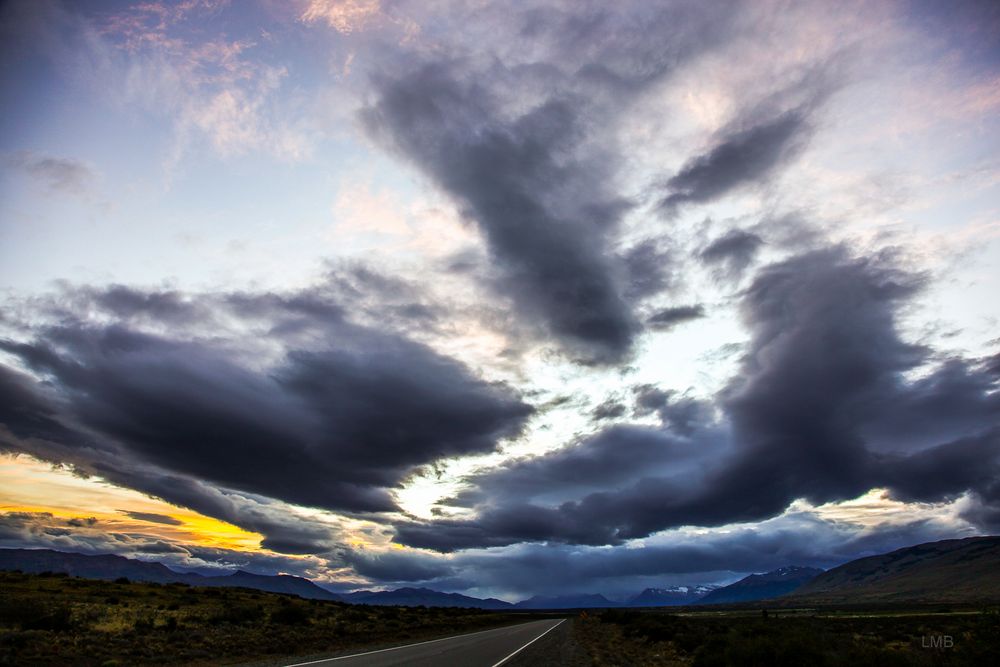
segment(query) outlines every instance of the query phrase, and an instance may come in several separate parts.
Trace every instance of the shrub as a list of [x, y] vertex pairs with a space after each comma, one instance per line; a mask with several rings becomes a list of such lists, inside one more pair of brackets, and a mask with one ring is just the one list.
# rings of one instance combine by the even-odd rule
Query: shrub
[[263, 616], [262, 610], [258, 606], [238, 605], [228, 605], [212, 616], [208, 619], [210, 623], [217, 624], [226, 623], [236, 625], [248, 624], [260, 620]]
[[303, 625], [308, 623], [310, 619], [310, 614], [304, 607], [297, 605], [289, 605], [280, 608], [271, 614], [271, 622], [287, 625]]
[[27, 600], [5, 599], [0, 606], [0, 621], [7, 625], [17, 625], [23, 630], [44, 630], [60, 632], [70, 630], [72, 626], [70, 609], [63, 605], [48, 607], [35, 600]]
[[136, 619], [134, 622], [133, 628], [137, 633], [142, 634], [152, 630], [154, 626], [153, 618], [149, 616], [144, 616]]

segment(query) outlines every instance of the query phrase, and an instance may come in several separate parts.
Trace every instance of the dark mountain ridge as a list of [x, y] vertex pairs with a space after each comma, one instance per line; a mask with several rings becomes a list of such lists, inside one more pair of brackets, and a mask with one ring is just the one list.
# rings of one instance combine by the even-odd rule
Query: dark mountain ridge
[[404, 606], [468, 607], [475, 607], [483, 609], [508, 609], [514, 606], [510, 603], [494, 598], [481, 599], [456, 593], [445, 593], [426, 588], [408, 588], [385, 591], [375, 591], [363, 590], [339, 595], [343, 601], [358, 604]]
[[457, 607], [476, 607], [484, 609], [555, 609], [724, 604], [769, 600], [781, 606], [914, 602], [957, 603], [1000, 602], [1000, 536], [948, 540], [922, 544], [852, 561], [825, 572], [817, 569], [791, 566], [763, 574], [754, 574], [725, 587], [685, 586], [647, 589], [624, 602], [615, 602], [599, 594], [576, 594], [556, 596], [535, 596], [514, 604], [494, 598], [481, 599], [456, 593], [445, 593], [426, 588], [403, 588], [386, 591], [357, 591], [350, 593], [333, 593], [307, 579], [289, 575], [260, 575], [242, 571], [216, 576], [177, 572], [159, 563], [134, 560], [115, 555], [88, 555], [41, 549], [0, 549], [0, 570], [19, 570], [30, 573], [59, 572], [81, 577], [110, 580], [121, 578], [156, 583], [182, 583], [194, 586], [240, 587], [310, 598], [373, 605]]
[[558, 596], [543, 596], [537, 595], [512, 605], [517, 609], [563, 609], [619, 607], [621, 605], [599, 594], [573, 594]]
[[781, 600], [788, 604], [821, 604], [918, 602], [963, 603], [1000, 601], [1000, 537], [991, 536], [939, 541], [904, 548], [885, 554], [858, 559], [825, 572]]
[[822, 569], [796, 566], [787, 566], [762, 574], [752, 574], [734, 583], [714, 590], [697, 600], [696, 604], [728, 604], [776, 598], [794, 591], [824, 572]]
[[651, 607], [682, 606], [696, 603], [719, 588], [713, 585], [699, 585], [695, 586], [676, 586], [665, 588], [648, 588], [626, 601], [625, 606], [636, 607]]
[[303, 578], [289, 575], [260, 575], [237, 570], [233, 574], [214, 576], [205, 576], [193, 573], [178, 573], [159, 563], [139, 561], [115, 555], [91, 555], [61, 552], [44, 549], [0, 549], [0, 570], [20, 570], [27, 573], [56, 572], [87, 578], [113, 580], [124, 577], [130, 580], [157, 583], [182, 583], [193, 586], [226, 587], [242, 587], [271, 592], [291, 594], [310, 599], [339, 600], [338, 596]]

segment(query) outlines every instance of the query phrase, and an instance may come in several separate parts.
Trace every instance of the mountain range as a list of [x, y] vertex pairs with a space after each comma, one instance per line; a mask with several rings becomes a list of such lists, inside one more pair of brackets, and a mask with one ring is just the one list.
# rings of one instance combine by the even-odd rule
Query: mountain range
[[535, 596], [517, 603], [513, 606], [519, 609], [566, 609], [589, 608], [603, 608], [621, 606], [600, 594], [577, 594], [575, 595], [551, 596]]
[[598, 594], [576, 594], [557, 596], [534, 596], [514, 604], [494, 598], [485, 599], [424, 588], [403, 588], [387, 591], [332, 592], [304, 578], [287, 575], [262, 575], [241, 571], [219, 576], [177, 572], [159, 563], [139, 561], [113, 555], [87, 555], [40, 549], [0, 549], [0, 570], [20, 570], [27, 573], [62, 572], [75, 576], [112, 580], [121, 578], [158, 583], [182, 583], [194, 586], [242, 587], [309, 598], [340, 601], [354, 604], [453, 607], [473, 607], [498, 610], [676, 606], [698, 604], [735, 604], [766, 600], [779, 605], [804, 605], [918, 602], [1000, 602], [1000, 537], [975, 537], [922, 544], [855, 560], [825, 572], [814, 568], [788, 566], [763, 574], [753, 574], [727, 586], [677, 586], [666, 588], [648, 588], [620, 603]]
[[139, 561], [115, 555], [91, 555], [67, 553], [44, 549], [0, 549], [0, 570], [20, 570], [27, 573], [58, 572], [86, 578], [113, 580], [121, 578], [137, 581], [160, 583], [182, 583], [194, 586], [227, 587], [242, 587], [271, 592], [297, 595], [304, 598], [328, 600], [340, 600], [339, 596], [324, 589], [304, 578], [287, 575], [260, 575], [238, 570], [231, 574], [216, 576], [176, 572], [159, 563]]
[[677, 586], [666, 588], [648, 588], [627, 601], [626, 606], [635, 607], [651, 607], [682, 606], [697, 603], [720, 588], [714, 585], [699, 585], [697, 586]]
[[812, 579], [782, 601], [788, 604], [835, 604], [921, 602], [962, 603], [1000, 601], [1000, 537], [992, 536], [939, 541], [904, 548], [885, 554], [858, 559], [832, 569]]
[[695, 604], [728, 604], [776, 598], [794, 591], [824, 572], [822, 569], [794, 566], [788, 566], [763, 574], [752, 574], [730, 585], [718, 588], [700, 597]]
[[482, 599], [455, 593], [444, 593], [425, 588], [401, 588], [389, 591], [374, 591], [364, 590], [337, 595], [342, 601], [357, 604], [392, 606], [418, 606], [455, 607], [476, 607], [484, 609], [509, 609], [513, 607], [511, 603], [494, 598]]

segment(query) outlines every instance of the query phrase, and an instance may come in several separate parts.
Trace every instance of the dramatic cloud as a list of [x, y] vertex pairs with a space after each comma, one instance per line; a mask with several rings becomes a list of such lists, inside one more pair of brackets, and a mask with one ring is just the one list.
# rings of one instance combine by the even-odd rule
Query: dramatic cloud
[[355, 550], [345, 550], [338, 555], [344, 562], [351, 566], [359, 575], [370, 578], [381, 583], [396, 583], [401, 584], [438, 579], [452, 575], [453, 568], [449, 562], [433, 555], [417, 552], [398, 552], [371, 553]]
[[654, 329], [664, 330], [668, 330], [682, 323], [704, 317], [704, 307], [700, 305], [693, 305], [691, 306], [680, 306], [667, 308], [656, 312], [647, 319], [647, 323]]
[[[648, 586], [685, 585], [696, 583], [728, 583], [750, 572], [763, 572], [791, 564], [828, 568], [860, 556], [881, 553], [905, 546], [969, 533], [956, 516], [962, 509], [962, 500], [950, 505], [909, 506], [868, 496], [866, 502], [883, 502], [885, 507], [873, 509], [870, 517], [845, 517], [837, 506], [814, 508], [799, 505], [774, 518], [752, 524], [734, 524], [715, 529], [676, 529], [641, 542], [618, 546], [597, 546], [553, 544], [520, 544], [490, 549], [474, 549], [443, 555], [411, 550], [397, 551], [388, 561], [398, 565], [398, 570], [413, 577], [404, 581], [446, 590], [471, 590], [486, 596], [502, 590], [507, 598], [516, 600], [538, 594], [585, 593], [600, 592], [618, 599], [629, 598]], [[383, 571], [367, 570], [395, 582], [392, 567]], [[856, 522], [876, 518], [874, 526]], [[413, 568], [406, 568], [404, 561], [413, 560]]]
[[671, 193], [661, 201], [661, 206], [672, 213], [682, 204], [706, 202], [722, 196], [739, 187], [759, 182], [794, 153], [808, 128], [804, 111], [792, 110], [747, 129], [743, 129], [726, 136], [706, 154], [699, 156], [687, 164], [666, 183]]
[[168, 525], [183, 525], [182, 521], [166, 515], [156, 513], [132, 511], [123, 510], [119, 510], [124, 514], [134, 519]]
[[[476, 379], [464, 366], [400, 335], [352, 324], [342, 317], [343, 308], [309, 293], [278, 296], [144, 294], [115, 288], [104, 293], [72, 293], [60, 304], [61, 312], [84, 303], [127, 320], [154, 321], [169, 327], [189, 320], [189, 313], [212, 307], [254, 327], [263, 325], [278, 346], [270, 362], [236, 333], [228, 341], [219, 330], [210, 339], [175, 329], [172, 336], [152, 333], [124, 322], [105, 324], [69, 319], [37, 330], [38, 338], [24, 342], [2, 341], [0, 347], [46, 380], [40, 384], [15, 371], [3, 370], [3, 422], [12, 437], [3, 438], [7, 448], [54, 460], [69, 460], [125, 484], [226, 520], [234, 518], [205, 498], [204, 483], [308, 506], [351, 511], [388, 511], [396, 508], [388, 492], [417, 467], [448, 457], [493, 451], [501, 439], [517, 435], [532, 410], [508, 387]], [[272, 547], [300, 553], [315, 548], [315, 541], [270, 534]], [[293, 344], [302, 336], [311, 341], [308, 347]], [[246, 517], [235, 517], [239, 525], [255, 524]], [[173, 477], [201, 480], [180, 483]]]
[[251, 552], [191, 545], [121, 526], [111, 526], [85, 519], [71, 519], [65, 522], [46, 512], [7, 512], [0, 515], [0, 548], [46, 548], [68, 552], [90, 554], [114, 554], [136, 559], [161, 562], [178, 571], [191, 571], [209, 575], [217, 575], [238, 569], [264, 574], [272, 574], [277, 571], [311, 577], [323, 577], [330, 562], [315, 558], [298, 558], [260, 552]]
[[757, 234], [743, 230], [735, 229], [715, 239], [706, 246], [699, 255], [703, 262], [718, 269], [721, 275], [732, 280], [739, 279], [755, 259], [764, 242]]
[[[0, 128], [2, 293], [0, 300], [0, 451], [31, 458], [0, 463], [31, 483], [5, 485], [3, 504], [53, 512], [3, 516], [0, 544], [117, 553], [198, 569], [241, 568], [309, 574], [341, 588], [410, 582], [481, 593], [630, 592], [643, 585], [704, 582], [788, 564], [829, 565], [871, 551], [1000, 527], [1000, 312], [990, 299], [996, 261], [998, 166], [988, 155], [999, 129], [995, 14], [973, 4], [943, 13], [914, 3], [716, 2], [301, 0], [291, 3], [197, 0], [179, 3], [10, 2], [0, 8], [0, 87], [11, 102]], [[108, 502], [65, 511], [86, 485], [100, 486]], [[40, 503], [46, 478], [65, 492], [58, 505]], [[98, 192], [114, 193], [114, 206], [98, 206]]]
[[[712, 525], [761, 520], [780, 514], [795, 498], [821, 503], [857, 497], [870, 488], [883, 487], [902, 499], [930, 501], [950, 499], [970, 490], [987, 498], [1000, 471], [1000, 408], [996, 377], [985, 368], [959, 359], [927, 369], [923, 380], [907, 381], [904, 374], [929, 362], [927, 349], [902, 341], [896, 325], [897, 310], [923, 287], [924, 277], [898, 269], [890, 258], [854, 258], [841, 247], [802, 255], [764, 268], [746, 293], [740, 307], [753, 336], [740, 370], [719, 398], [732, 436], [731, 448], [714, 460], [684, 471], [675, 453], [663, 457], [674, 469], [656, 471], [643, 456], [655, 457], [656, 448], [641, 444], [634, 453], [619, 441], [624, 431], [616, 425], [589, 441], [593, 446], [612, 438], [627, 465], [590, 457], [586, 445], [532, 459], [474, 480], [476, 487], [490, 492], [465, 495], [478, 502], [479, 518], [399, 526], [396, 538], [404, 543], [443, 551], [526, 541], [559, 541], [588, 544], [613, 543], [681, 525]], [[696, 458], [705, 452], [706, 432], [698, 432], [711, 408], [697, 401], [673, 401], [668, 393], [644, 386], [637, 391], [640, 413], [657, 410], [668, 432], [678, 432]], [[917, 429], [904, 421], [912, 405], [940, 409], [954, 401], [970, 402], [957, 415], [935, 423], [931, 446], [905, 436]], [[527, 502], [542, 489], [581, 479], [607, 489], [552, 503]], [[566, 479], [552, 477], [552, 470], [574, 470]], [[591, 467], [574, 467], [576, 450]]]
[[443, 64], [432, 64], [379, 84], [379, 101], [365, 113], [365, 121], [375, 134], [385, 134], [391, 143], [429, 172], [441, 187], [459, 198], [479, 225], [504, 276], [498, 284], [526, 318], [547, 323], [553, 335], [578, 347], [587, 358], [616, 359], [628, 350], [637, 326], [612, 276], [608, 257], [603, 256], [603, 237], [624, 211], [628, 203], [600, 187], [608, 177], [604, 163], [574, 157], [573, 150], [580, 138], [581, 122], [570, 100], [551, 100], [506, 123], [496, 119], [489, 93]]
[[[624, 7], [622, 13], [587, 8], [580, 13], [553, 6], [495, 14], [495, 48], [504, 60], [468, 58], [469, 45], [457, 29], [457, 42], [431, 52], [407, 54], [412, 65], [397, 71], [384, 68], [373, 77], [375, 100], [361, 115], [371, 135], [409, 160], [455, 200], [480, 231], [491, 253], [494, 289], [510, 299], [521, 319], [551, 336], [577, 360], [609, 364], [627, 357], [640, 328], [629, 302], [662, 289], [667, 283], [666, 255], [647, 241], [622, 258], [609, 250], [624, 215], [635, 206], [634, 198], [621, 190], [617, 181], [621, 155], [605, 130], [616, 125], [641, 94], [666, 80], [679, 65], [709, 48], [730, 31], [736, 14], [721, 20], [696, 3], [680, 2], [668, 6]], [[545, 52], [547, 62], [523, 62], [518, 45]]]
[[662, 249], [656, 240], [647, 240], [629, 249], [624, 256], [625, 267], [627, 278], [626, 297], [633, 300], [639, 300], [662, 292], [673, 284], [674, 278], [672, 272], [675, 268], [676, 263], [670, 252]]
[[598, 405], [592, 410], [591, 415], [594, 420], [615, 419], [622, 417], [626, 411], [626, 406], [621, 402], [613, 397], [607, 399]]

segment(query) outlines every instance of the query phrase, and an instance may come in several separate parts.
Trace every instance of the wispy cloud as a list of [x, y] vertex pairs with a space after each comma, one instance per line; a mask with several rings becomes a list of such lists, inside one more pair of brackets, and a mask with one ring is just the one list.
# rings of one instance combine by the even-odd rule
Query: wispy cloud
[[21, 151], [5, 155], [4, 162], [9, 168], [16, 169], [26, 174], [53, 191], [78, 196], [93, 195], [98, 179], [96, 171], [88, 164], [82, 161], [69, 158], [38, 154], [30, 151]]
[[302, 12], [300, 19], [306, 23], [322, 22], [341, 33], [347, 34], [362, 29], [380, 15], [381, 7], [380, 0], [309, 0], [308, 4]]

